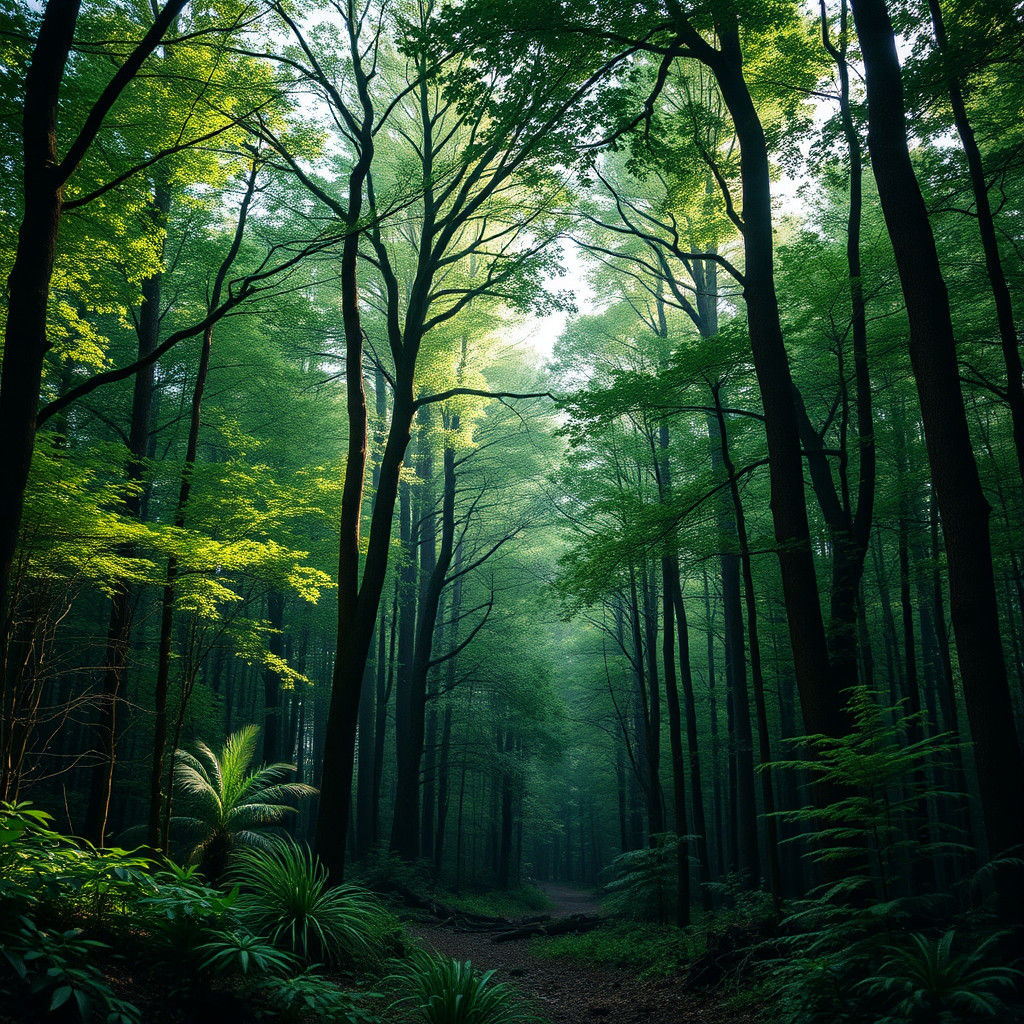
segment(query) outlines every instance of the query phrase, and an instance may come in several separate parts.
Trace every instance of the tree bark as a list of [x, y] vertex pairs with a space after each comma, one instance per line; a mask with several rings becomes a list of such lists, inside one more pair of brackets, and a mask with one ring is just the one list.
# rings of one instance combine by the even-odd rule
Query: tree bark
[[[885, 0], [853, 0], [853, 10], [865, 67], [868, 101], [869, 149], [884, 216], [894, 250], [910, 325], [910, 355], [919, 397], [929, 459], [947, 551], [951, 613], [977, 769], [989, 854], [995, 858], [1024, 843], [1024, 763], [1016, 734], [999, 625], [989, 527], [990, 508], [981, 487], [961, 391], [949, 303], [933, 235], [908, 148], [900, 69], [893, 30]], [[997, 873], [1000, 915], [1008, 921], [1024, 918], [1024, 872], [1007, 867]]]
[[806, 727], [809, 732], [841, 737], [847, 729], [841, 698], [831, 683], [830, 661], [811, 547], [804, 492], [802, 458], [792, 379], [782, 333], [774, 281], [770, 177], [766, 138], [744, 78], [737, 21], [716, 22], [720, 49], [715, 49], [694, 29], [681, 11], [674, 16], [680, 40], [713, 72], [733, 121], [740, 147], [743, 234], [745, 261], [743, 285], [753, 358], [764, 410], [771, 483], [771, 506], [797, 682]]

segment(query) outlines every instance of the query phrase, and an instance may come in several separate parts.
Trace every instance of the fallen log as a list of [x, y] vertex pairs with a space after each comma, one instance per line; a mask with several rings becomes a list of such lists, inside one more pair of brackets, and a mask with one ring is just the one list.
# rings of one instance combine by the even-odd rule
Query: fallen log
[[530, 938], [534, 936], [554, 936], [575, 933], [585, 933], [598, 927], [606, 921], [605, 917], [577, 914], [554, 922], [530, 924], [494, 936], [491, 941], [495, 943]]

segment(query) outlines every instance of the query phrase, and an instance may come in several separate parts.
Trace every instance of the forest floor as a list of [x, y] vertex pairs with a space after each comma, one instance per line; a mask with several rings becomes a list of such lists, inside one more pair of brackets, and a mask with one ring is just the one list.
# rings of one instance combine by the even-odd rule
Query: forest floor
[[[425, 944], [460, 961], [470, 960], [477, 968], [496, 971], [495, 980], [510, 983], [526, 996], [539, 1016], [556, 1024], [593, 1024], [604, 1017], [619, 1022], [645, 1021], [654, 1024], [753, 1024], [758, 1019], [749, 1009], [731, 1011], [722, 1007], [723, 997], [710, 993], [688, 991], [683, 976], [638, 979], [636, 969], [587, 966], [574, 959], [542, 959], [530, 953], [530, 940], [492, 942], [493, 933], [458, 931], [449, 926], [416, 923], [407, 925], [407, 930]], [[576, 914], [599, 914], [601, 909], [594, 895], [555, 884], [539, 883], [554, 906], [550, 913], [553, 920]]]

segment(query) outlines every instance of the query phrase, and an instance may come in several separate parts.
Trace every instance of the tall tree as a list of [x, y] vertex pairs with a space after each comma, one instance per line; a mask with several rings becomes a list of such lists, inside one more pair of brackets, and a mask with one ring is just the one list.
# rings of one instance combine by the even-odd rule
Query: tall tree
[[[851, 0], [865, 66], [869, 117], [868, 143], [882, 207], [895, 254], [910, 324], [910, 351], [949, 566], [951, 614], [975, 756], [990, 855], [998, 857], [1024, 843], [1024, 762], [1014, 726], [996, 599], [989, 526], [990, 508], [981, 486], [962, 397], [948, 294], [940, 267], [933, 234], [909, 152], [899, 60], [893, 28], [885, 0]], [[1001, 912], [1010, 920], [1019, 920], [1024, 909], [1024, 872], [1007, 867], [1000, 872]]]

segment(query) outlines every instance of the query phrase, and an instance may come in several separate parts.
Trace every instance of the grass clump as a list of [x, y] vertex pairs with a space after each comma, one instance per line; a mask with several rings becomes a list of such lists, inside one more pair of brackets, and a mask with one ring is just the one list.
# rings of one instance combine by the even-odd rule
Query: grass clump
[[552, 904], [543, 891], [533, 885], [526, 885], [506, 891], [473, 892], [441, 897], [441, 901], [457, 910], [492, 917], [513, 918], [546, 913], [552, 909]]
[[494, 971], [481, 972], [468, 961], [460, 962], [444, 955], [415, 950], [402, 969], [387, 980], [397, 985], [401, 994], [391, 1007], [403, 1015], [411, 1015], [427, 1024], [524, 1024], [541, 1020], [525, 1009], [513, 990], [505, 984], [491, 982]]
[[546, 959], [568, 959], [591, 965], [625, 968], [635, 971], [640, 978], [668, 976], [678, 973], [684, 963], [701, 952], [699, 936], [670, 925], [639, 925], [628, 922], [616, 922], [586, 933], [531, 940], [530, 954]]
[[248, 928], [308, 963], [352, 964], [374, 955], [379, 947], [377, 935], [382, 908], [374, 895], [361, 887], [349, 885], [329, 887], [326, 870], [309, 849], [291, 840], [272, 840], [266, 849], [248, 849], [239, 855], [232, 879], [243, 891], [236, 904], [239, 915]]

